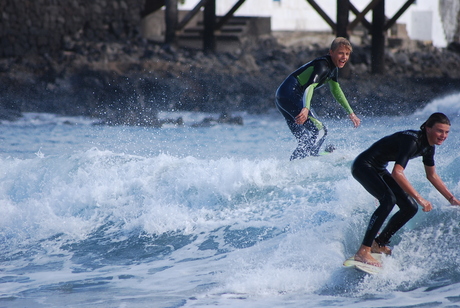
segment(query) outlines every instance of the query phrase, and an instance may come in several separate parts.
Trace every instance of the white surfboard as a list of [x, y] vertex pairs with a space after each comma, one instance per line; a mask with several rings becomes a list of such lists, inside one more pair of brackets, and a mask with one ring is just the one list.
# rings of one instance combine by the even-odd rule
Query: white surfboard
[[[382, 269], [382, 267], [379, 267], [368, 264], [354, 260], [354, 257], [350, 257], [350, 258], [346, 260], [343, 264], [346, 267], [352, 267], [372, 275], [378, 274]], [[373, 253], [371, 254], [377, 261], [381, 262], [381, 254], [377, 253]]]

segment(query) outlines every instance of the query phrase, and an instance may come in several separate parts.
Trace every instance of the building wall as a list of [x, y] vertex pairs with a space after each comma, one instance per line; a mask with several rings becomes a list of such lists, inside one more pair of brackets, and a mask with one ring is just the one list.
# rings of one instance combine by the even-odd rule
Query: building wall
[[[326, 23], [306, 0], [247, 0], [236, 13], [235, 15], [244, 16], [271, 16], [271, 31], [331, 31], [330, 26]], [[398, 19], [398, 23], [406, 24], [409, 37], [413, 39], [419, 39], [419, 31], [414, 27], [412, 15], [420, 11], [425, 12], [431, 12], [432, 20], [430, 27], [432, 35], [430, 39], [435, 46], [442, 47], [447, 45], [446, 37], [444, 33], [439, 6], [440, 1], [457, 2], [460, 0], [418, 0]], [[322, 9], [332, 20], [336, 21], [336, 12], [337, 0], [317, 0], [316, 2]], [[385, 13], [388, 18], [393, 17], [398, 10], [403, 6], [406, 0], [385, 0]], [[217, 0], [217, 7], [218, 15], [224, 15], [236, 2], [236, 0]], [[351, 0], [350, 2], [361, 11], [372, 1], [370, 0]], [[181, 9], [189, 9], [195, 6], [199, 0], [186, 0]], [[372, 14], [370, 13], [365, 16], [368, 21], [372, 21]], [[351, 21], [356, 17], [351, 13], [349, 19]]]
[[17, 0], [0, 0], [0, 57], [22, 56], [32, 52], [42, 54], [55, 52], [64, 48], [67, 40], [71, 38], [93, 41], [102, 41], [119, 40], [133, 35], [139, 32], [140, 20], [140, 13], [143, 8], [144, 0]]

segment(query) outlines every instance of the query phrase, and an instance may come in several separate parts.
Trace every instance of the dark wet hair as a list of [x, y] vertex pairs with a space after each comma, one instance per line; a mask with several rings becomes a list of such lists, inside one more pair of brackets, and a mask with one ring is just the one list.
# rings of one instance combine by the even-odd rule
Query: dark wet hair
[[431, 128], [432, 127], [437, 123], [446, 124], [450, 126], [451, 124], [449, 119], [445, 114], [438, 112], [430, 115], [430, 117], [420, 126], [420, 130], [425, 131], [426, 126], [427, 127]]

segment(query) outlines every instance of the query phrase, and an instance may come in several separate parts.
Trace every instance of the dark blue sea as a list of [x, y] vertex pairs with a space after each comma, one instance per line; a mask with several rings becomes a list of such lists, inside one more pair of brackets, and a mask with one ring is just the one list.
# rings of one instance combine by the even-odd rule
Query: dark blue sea
[[244, 125], [215, 124], [208, 127], [194, 127], [205, 117], [218, 115], [195, 113], [160, 113], [163, 118], [183, 116], [185, 125], [156, 128], [100, 125], [91, 119], [29, 113], [16, 122], [2, 121], [0, 128], [0, 307], [156, 307], [160, 308], [199, 307], [460, 307], [460, 208], [451, 206], [426, 180], [421, 159], [412, 159], [406, 170], [407, 177], [424, 197], [433, 203], [435, 209], [427, 214], [421, 211], [393, 238], [393, 256], [384, 258], [383, 272], [373, 276], [342, 266], [344, 260], [354, 254], [360, 244], [369, 219], [377, 203], [350, 175], [350, 165], [356, 156], [379, 138], [399, 130], [416, 129], [434, 111], [446, 112], [452, 122], [450, 137], [436, 150], [437, 171], [453, 193], [460, 197], [460, 93], [436, 100], [412, 114], [395, 117], [362, 117], [362, 126], [355, 130], [348, 119], [323, 119], [330, 129], [326, 144], [333, 143], [337, 149], [332, 154], [290, 162], [289, 157], [297, 144], [277, 110], [265, 115], [235, 114], [243, 117]]

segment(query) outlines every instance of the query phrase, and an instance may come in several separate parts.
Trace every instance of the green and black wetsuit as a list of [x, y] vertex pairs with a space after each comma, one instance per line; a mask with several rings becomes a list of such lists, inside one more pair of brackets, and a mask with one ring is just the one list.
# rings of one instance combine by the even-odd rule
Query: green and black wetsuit
[[[379, 206], [373, 214], [371, 218], [363, 240], [362, 244], [371, 248], [374, 238], [381, 247], [389, 242], [390, 238], [414, 216], [418, 210], [418, 206], [414, 199], [407, 194], [397, 183], [386, 168], [389, 162], [393, 161], [405, 168], [410, 159], [421, 156], [424, 165], [429, 166], [435, 166], [434, 158], [435, 147], [429, 145], [426, 134], [422, 131], [409, 130], [399, 132], [383, 138], [376, 142], [368, 149], [360, 154], [355, 160], [352, 166], [352, 174], [357, 181], [371, 194], [379, 201]], [[396, 203], [400, 210], [392, 216], [387, 225], [376, 239], [376, 237], [381, 227]]]
[[[285, 118], [288, 126], [298, 142], [298, 146], [291, 156], [291, 160], [302, 158], [312, 155], [318, 155], [319, 150], [326, 137], [327, 133], [326, 127], [319, 121], [314, 111], [310, 105], [314, 90], [328, 84], [331, 92], [335, 98], [350, 115], [353, 112], [338, 83], [338, 69], [332, 62], [330, 55], [326, 55], [315, 59], [303, 65], [288, 76], [279, 87], [276, 92], [276, 106]], [[310, 112], [308, 119], [302, 126], [295, 123], [295, 118], [305, 106]], [[324, 134], [319, 137], [320, 133]]]

